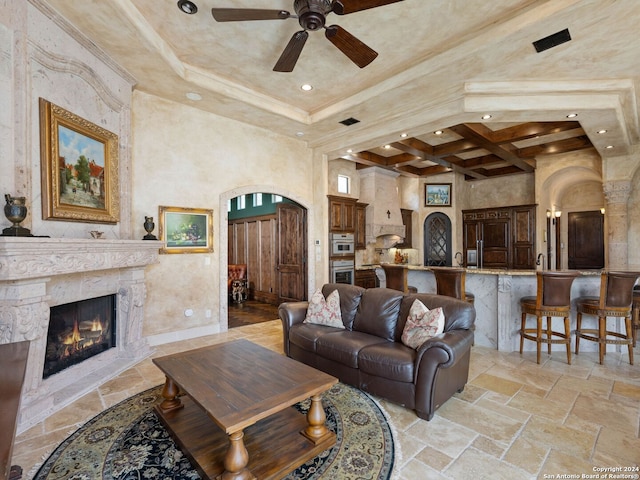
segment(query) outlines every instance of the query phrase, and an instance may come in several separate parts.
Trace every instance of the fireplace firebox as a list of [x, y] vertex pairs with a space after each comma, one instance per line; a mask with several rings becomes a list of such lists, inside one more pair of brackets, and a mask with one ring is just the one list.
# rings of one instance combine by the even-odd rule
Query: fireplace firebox
[[63, 370], [116, 346], [116, 295], [112, 294], [51, 307], [43, 374], [43, 380]]

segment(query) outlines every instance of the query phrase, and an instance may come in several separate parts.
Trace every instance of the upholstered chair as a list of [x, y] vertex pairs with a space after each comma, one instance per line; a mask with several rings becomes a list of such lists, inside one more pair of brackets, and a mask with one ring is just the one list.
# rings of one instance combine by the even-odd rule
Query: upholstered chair
[[[540, 363], [542, 343], [546, 343], [549, 356], [552, 344], [564, 344], [566, 348], [567, 363], [571, 365], [571, 332], [570, 327], [571, 295], [571, 287], [575, 278], [580, 274], [578, 272], [560, 271], [537, 271], [536, 275], [537, 279], [537, 289], [536, 296], [529, 296], [520, 298], [520, 305], [522, 313], [520, 335], [520, 354], [523, 353], [524, 340], [530, 340], [536, 342], [536, 359], [538, 364]], [[552, 317], [564, 318], [564, 332], [554, 331], [552, 327]], [[536, 328], [526, 327], [527, 315], [532, 315], [536, 317]], [[546, 324], [543, 330], [543, 317], [546, 317]]]
[[[581, 297], [576, 300], [577, 313], [576, 344], [576, 354], [579, 354], [580, 339], [597, 342], [599, 354], [599, 364], [603, 363], [607, 344], [622, 345], [628, 345], [629, 361], [633, 366], [633, 338], [631, 318], [632, 318], [633, 290], [635, 284], [640, 276], [640, 272], [609, 271], [601, 273], [600, 292], [599, 297]], [[625, 326], [625, 333], [606, 329], [608, 317], [624, 318]], [[583, 314], [598, 317], [597, 328], [582, 328]]]

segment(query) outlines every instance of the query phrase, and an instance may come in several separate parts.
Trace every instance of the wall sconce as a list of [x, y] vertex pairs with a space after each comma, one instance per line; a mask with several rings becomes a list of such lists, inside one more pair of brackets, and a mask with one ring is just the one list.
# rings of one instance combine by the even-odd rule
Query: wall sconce
[[600, 212], [603, 216], [605, 213], [605, 208], [603, 207], [601, 209], [600, 207]]
[[547, 218], [551, 218], [551, 212], [548, 208], [546, 211], [546, 214]]
[[560, 217], [562, 212], [560, 210], [556, 210], [554, 213], [555, 218], [553, 220], [554, 225], [559, 222]]

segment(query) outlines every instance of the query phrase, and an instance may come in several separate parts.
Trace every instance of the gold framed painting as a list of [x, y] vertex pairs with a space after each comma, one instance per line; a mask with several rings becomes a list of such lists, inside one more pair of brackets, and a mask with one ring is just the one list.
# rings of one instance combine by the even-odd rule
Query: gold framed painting
[[213, 210], [205, 209], [159, 206], [159, 236], [163, 244], [159, 253], [171, 254], [176, 253], [208, 253], [213, 252]]
[[443, 184], [425, 184], [425, 206], [439, 206], [443, 207], [447, 206], [451, 206], [451, 197], [452, 193], [451, 188], [452, 183], [445, 183]]
[[114, 224], [119, 221], [120, 208], [119, 195], [119, 144], [117, 135], [66, 110], [40, 97], [40, 122], [42, 185], [42, 219]]

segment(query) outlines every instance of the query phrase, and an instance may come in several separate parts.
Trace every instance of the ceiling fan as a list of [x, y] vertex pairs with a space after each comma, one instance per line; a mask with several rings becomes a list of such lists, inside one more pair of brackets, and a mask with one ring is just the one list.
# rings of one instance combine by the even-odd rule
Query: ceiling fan
[[308, 31], [314, 31], [324, 28], [326, 38], [348, 57], [353, 62], [361, 68], [368, 66], [379, 54], [338, 25], [325, 26], [327, 15], [332, 12], [338, 15], [344, 15], [398, 2], [403, 0], [294, 0], [294, 7], [295, 15], [285, 10], [254, 9], [236, 8], [212, 8], [212, 15], [217, 22], [247, 21], [254, 20], [283, 20], [296, 17], [303, 30], [295, 32], [272, 70], [279, 72], [292, 72], [309, 35]]

